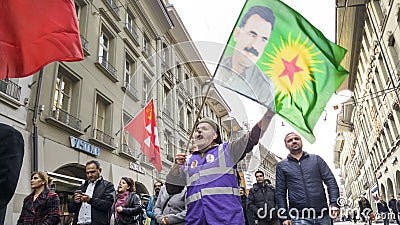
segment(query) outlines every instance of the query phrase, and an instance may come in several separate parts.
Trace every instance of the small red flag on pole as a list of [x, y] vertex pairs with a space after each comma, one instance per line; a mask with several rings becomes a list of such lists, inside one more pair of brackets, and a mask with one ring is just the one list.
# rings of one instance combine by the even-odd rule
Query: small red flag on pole
[[158, 172], [162, 171], [162, 166], [158, 136], [158, 132], [156, 124], [156, 119], [154, 109], [154, 104], [152, 99], [140, 113], [125, 126], [125, 128], [136, 141], [141, 145], [141, 149], [143, 153], [147, 156], [150, 162], [154, 165]]
[[78, 24], [75, 9], [74, 0], [0, 0], [0, 80], [7, 78], [18, 78], [28, 76], [36, 72], [49, 63], [55, 61], [78, 61], [84, 59], [82, 48]]

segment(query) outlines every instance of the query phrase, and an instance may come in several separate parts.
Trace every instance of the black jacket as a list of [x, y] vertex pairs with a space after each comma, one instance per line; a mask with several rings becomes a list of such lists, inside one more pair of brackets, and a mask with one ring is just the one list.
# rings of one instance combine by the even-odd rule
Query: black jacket
[[14, 128], [8, 125], [0, 123], [0, 184], [1, 188], [0, 201], [0, 224], [4, 223], [5, 214], [7, 205], [13, 196], [18, 182], [24, 154], [24, 140], [21, 133]]
[[[134, 192], [130, 192], [125, 204], [125, 205], [120, 213], [119, 213], [121, 218], [117, 220], [119, 221], [118, 225], [132, 225], [139, 224], [139, 217], [143, 210], [142, 210], [140, 197]], [[115, 213], [115, 204], [113, 208], [113, 209]]]
[[[248, 209], [250, 209], [257, 218], [260, 219], [267, 221], [271, 221], [276, 218], [275, 214], [270, 215], [271, 209], [276, 207], [275, 206], [275, 188], [271, 185], [266, 184], [262, 185], [261, 185], [257, 183], [252, 186], [254, 187], [250, 189], [247, 201], [247, 205]], [[258, 214], [258, 209], [263, 209], [263, 211], [261, 211], [260, 216], [265, 218], [261, 218], [260, 218]], [[264, 211], [266, 207], [267, 209], [267, 215]], [[265, 215], [267, 216], [265, 217], [263, 216]]]
[[378, 213], [388, 213], [389, 211], [389, 209], [387, 203], [384, 201], [379, 201], [377, 204]]
[[[114, 196], [115, 191], [114, 186], [112, 183], [101, 178], [95, 185], [93, 195], [89, 202], [88, 202], [91, 206], [91, 219], [93, 225], [108, 225], [110, 221], [111, 212], [111, 208], [114, 201]], [[82, 203], [75, 203], [74, 199], [68, 204], [68, 212], [75, 213], [74, 220], [74, 225], [76, 225], [78, 220], [79, 211]], [[84, 191], [85, 192], [88, 186], [89, 182], [90, 181], [86, 181], [82, 186], [77, 189]]]
[[392, 208], [393, 213], [397, 213], [398, 212], [397, 205], [397, 200], [395, 199], [391, 199], [390, 198], [389, 203], [388, 205], [391, 210]]
[[[324, 160], [320, 156], [303, 152], [302, 157], [298, 160], [288, 155], [288, 157], [278, 163], [276, 167], [276, 201], [278, 209], [285, 209], [285, 212], [279, 212], [281, 216], [288, 216], [288, 210], [294, 208], [298, 210], [309, 209], [313, 208], [318, 213], [325, 209], [324, 213], [329, 213], [326, 197], [324, 183], [327, 187], [329, 198], [329, 205], [338, 207], [337, 200], [339, 196], [339, 189], [335, 178], [332, 172]], [[289, 208], [287, 204], [287, 193], [289, 200]]]

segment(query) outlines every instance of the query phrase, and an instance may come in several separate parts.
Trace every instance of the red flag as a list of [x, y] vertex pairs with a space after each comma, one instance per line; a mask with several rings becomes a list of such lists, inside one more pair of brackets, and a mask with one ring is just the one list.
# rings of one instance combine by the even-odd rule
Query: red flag
[[152, 99], [141, 112], [131, 121], [124, 128], [138, 141], [141, 146], [142, 151], [148, 158], [153, 165], [154, 165], [158, 172], [162, 171], [162, 166], [158, 136], [158, 132], [156, 124], [156, 119], [154, 109], [154, 104]]
[[18, 78], [28, 76], [36, 72], [49, 63], [55, 61], [78, 61], [83, 59], [83, 54], [78, 25], [77, 19], [75, 11], [74, 0], [0, 0], [0, 80], [7, 78]]

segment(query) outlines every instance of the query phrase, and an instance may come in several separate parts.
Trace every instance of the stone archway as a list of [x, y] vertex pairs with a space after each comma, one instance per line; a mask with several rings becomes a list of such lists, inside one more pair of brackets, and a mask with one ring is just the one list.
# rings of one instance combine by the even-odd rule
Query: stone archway
[[382, 183], [379, 188], [379, 196], [382, 196], [384, 199], [386, 196], [386, 188], [384, 184]]
[[380, 185], [379, 192], [379, 196], [382, 196], [384, 199], [386, 196], [386, 189], [384, 184], [382, 182]]
[[391, 195], [394, 195], [394, 186], [392, 180], [389, 178], [387, 178], [387, 191], [386, 189], [387, 193], [386, 200], [387, 201], [389, 200]]
[[56, 185], [55, 190], [59, 196], [60, 200], [61, 212], [61, 224], [71, 224], [73, 218], [73, 214], [68, 213], [68, 204], [70, 200], [73, 196], [74, 191], [78, 189], [87, 178], [86, 175], [85, 166], [77, 163], [72, 163], [66, 164], [58, 168], [53, 172], [48, 172], [50, 176], [54, 179]]
[[85, 166], [77, 163], [73, 163], [71, 164], [67, 164], [62, 166], [54, 171], [57, 173], [63, 174], [65, 175], [74, 177], [86, 180], [87, 179], [86, 175]]
[[400, 170], [396, 170], [395, 175], [395, 185], [394, 190], [395, 188], [395, 194], [399, 194], [400, 192]]
[[135, 182], [136, 189], [136, 193], [140, 195], [144, 194], [148, 195], [149, 193], [146, 187], [140, 182]]

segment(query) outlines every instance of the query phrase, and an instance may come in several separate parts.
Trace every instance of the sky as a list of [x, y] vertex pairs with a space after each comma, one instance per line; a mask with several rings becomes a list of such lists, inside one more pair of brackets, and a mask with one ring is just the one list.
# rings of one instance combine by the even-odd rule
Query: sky
[[[193, 41], [198, 42], [205, 42], [216, 43], [221, 46], [220, 54], [230, 35], [236, 21], [246, 0], [169, 0], [169, 3], [173, 4], [190, 35]], [[344, 101], [349, 97], [349, 93], [340, 93], [332, 97], [314, 130], [316, 138], [316, 142], [312, 145], [303, 138], [304, 150], [308, 152], [317, 154], [324, 158], [324, 159], [336, 175], [340, 172], [334, 168], [333, 159], [333, 151], [336, 134], [336, 117], [340, 110], [334, 110], [333, 106], [339, 104]], [[286, 4], [297, 11], [323, 33], [327, 38], [333, 42], [335, 41], [335, 1], [307, 0], [283, 0]], [[251, 101], [227, 92], [223, 88], [219, 88], [232, 110], [232, 115], [240, 121], [246, 121], [253, 126], [263, 115], [264, 109]], [[288, 132], [295, 131], [291, 126], [276, 115], [273, 123], [260, 142], [277, 155], [281, 157], [287, 157], [288, 151], [284, 145], [283, 139]], [[199, 53], [205, 58], [209, 57], [210, 52], [204, 44], [198, 44]], [[212, 75], [215, 68], [215, 63], [207, 63]], [[242, 101], [237, 101], [238, 97]], [[214, 50], [211, 54], [215, 54]]]

